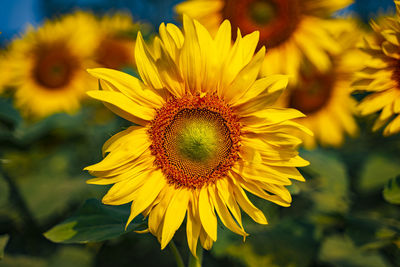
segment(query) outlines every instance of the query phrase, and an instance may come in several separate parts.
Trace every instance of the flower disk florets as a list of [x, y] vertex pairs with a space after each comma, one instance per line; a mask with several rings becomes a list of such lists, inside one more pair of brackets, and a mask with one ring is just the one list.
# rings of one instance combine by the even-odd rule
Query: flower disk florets
[[227, 105], [215, 95], [208, 95], [203, 97], [188, 95], [182, 98], [171, 100], [158, 110], [155, 118], [151, 123], [149, 133], [152, 141], [151, 150], [156, 159], [155, 163], [164, 173], [170, 183], [178, 187], [199, 188], [206, 184], [213, 183], [219, 178], [225, 176], [228, 171], [239, 158], [240, 125], [238, 119]]

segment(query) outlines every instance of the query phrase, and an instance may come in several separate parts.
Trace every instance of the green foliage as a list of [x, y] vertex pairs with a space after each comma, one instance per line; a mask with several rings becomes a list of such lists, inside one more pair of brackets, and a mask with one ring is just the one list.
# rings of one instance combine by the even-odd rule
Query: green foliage
[[308, 184], [305, 193], [310, 193], [310, 197], [315, 207], [314, 211], [324, 213], [330, 213], [334, 212], [341, 213], [348, 211], [349, 205], [349, 187], [347, 174], [345, 166], [333, 153], [328, 153], [321, 150], [316, 150], [312, 151], [304, 151], [301, 155], [311, 163], [311, 164], [302, 170], [313, 178], [307, 181]]
[[374, 153], [369, 156], [364, 164], [359, 183], [358, 187], [360, 191], [368, 193], [372, 191], [380, 191], [385, 184], [393, 177], [400, 173], [400, 164], [394, 161], [389, 155], [381, 154], [376, 154]]
[[93, 261], [94, 257], [93, 252], [88, 249], [89, 248], [83, 249], [77, 247], [65, 246], [60, 249], [50, 258], [47, 267], [69, 267], [74, 266], [85, 267], [89, 267], [93, 265]]
[[1, 124], [6, 125], [10, 127], [14, 127], [22, 121], [20, 114], [16, 111], [11, 102], [9, 99], [1, 98], [0, 99], [0, 120]]
[[341, 266], [345, 267], [348, 266], [379, 267], [383, 267], [388, 266], [379, 253], [360, 249], [355, 246], [352, 241], [348, 236], [338, 235], [333, 235], [328, 237], [323, 241], [319, 257], [323, 262], [327, 262], [331, 263], [335, 266]]
[[46, 238], [54, 242], [61, 243], [77, 243], [98, 242], [114, 238], [133, 230], [137, 229], [143, 225], [139, 223], [131, 223], [125, 231], [125, 224], [129, 216], [130, 210], [129, 206], [109, 206], [101, 204], [98, 200], [92, 199], [88, 199], [83, 205], [75, 214], [63, 222], [55, 226], [44, 234]]
[[388, 182], [385, 186], [384, 190], [383, 191], [383, 196], [385, 200], [392, 204], [396, 204], [399, 205], [400, 203], [400, 176], [397, 176], [397, 177], [390, 180]]
[[47, 267], [46, 260], [42, 258], [29, 256], [21, 255], [14, 256], [8, 255], [6, 255], [4, 259], [4, 260], [1, 261], [1, 266], [4, 267], [19, 267], [23, 266], [36, 267]]
[[4, 206], [7, 204], [9, 196], [9, 187], [7, 183], [1, 175], [0, 176], [0, 209], [3, 205]]
[[[71, 162], [67, 151], [62, 149], [49, 155], [39, 153], [35, 150], [30, 153], [12, 153], [5, 155], [9, 163], [5, 164], [5, 168], [15, 179], [16, 186], [18, 186], [19, 190], [29, 209], [33, 214], [35, 220], [42, 224], [48, 219], [58, 213], [67, 208], [69, 204], [80, 198], [81, 195], [87, 194], [88, 190], [83, 173], [79, 175], [72, 175], [69, 170]], [[42, 192], [48, 192], [45, 194]]]
[[9, 235], [1, 235], [0, 238], [0, 260], [2, 260], [4, 256], [4, 250], [6, 246], [9, 239]]
[[247, 266], [308, 266], [312, 261], [317, 249], [317, 245], [316, 241], [313, 237], [313, 226], [303, 221], [296, 221], [290, 220], [283, 220], [274, 225], [263, 226], [259, 226], [257, 233], [252, 233], [247, 239], [245, 243], [239, 238], [228, 231], [220, 231], [218, 239], [214, 246], [213, 251], [217, 256], [227, 256], [234, 257]]

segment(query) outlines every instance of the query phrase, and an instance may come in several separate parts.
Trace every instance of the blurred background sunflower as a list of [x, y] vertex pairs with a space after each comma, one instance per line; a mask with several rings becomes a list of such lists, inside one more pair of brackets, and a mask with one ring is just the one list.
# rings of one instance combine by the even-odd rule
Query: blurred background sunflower
[[135, 40], [138, 30], [141, 29], [146, 34], [149, 26], [134, 23], [132, 17], [127, 13], [115, 13], [117, 14], [107, 15], [101, 18], [99, 22], [98, 31], [99, 39], [97, 43], [98, 47], [95, 52], [96, 63], [103, 67], [121, 70], [125, 69], [134, 69], [135, 65], [134, 54]]
[[333, 1], [317, 0], [276, 1], [252, 0], [237, 1], [223, 0], [189, 0], [176, 6], [176, 11], [180, 14], [184, 13], [200, 21], [212, 32], [216, 32], [216, 26], [220, 24], [223, 19], [230, 19], [234, 37], [238, 28], [246, 35], [256, 30], [260, 32], [260, 46], [265, 46], [267, 50], [264, 66], [262, 70], [262, 74], [287, 74], [291, 76], [291, 82], [296, 83], [301, 65], [306, 59], [320, 71], [325, 71], [332, 65], [328, 54], [337, 53], [339, 49], [337, 42], [333, 39], [328, 30], [337, 27], [338, 21], [332, 21], [334, 12], [349, 5], [352, 1], [348, 0]]
[[341, 48], [341, 52], [330, 56], [332, 62], [331, 67], [327, 70], [322, 72], [309, 64], [305, 64], [300, 73], [299, 83], [290, 87], [280, 101], [281, 105], [297, 109], [306, 114], [306, 117], [296, 120], [313, 131], [314, 135], [310, 136], [304, 135], [304, 145], [308, 148], [314, 148], [318, 142], [322, 145], [335, 146], [339, 146], [343, 144], [346, 133], [354, 137], [358, 131], [358, 127], [354, 117], [355, 112], [356, 100], [352, 97], [350, 88], [353, 80], [353, 74], [357, 71], [361, 70], [363, 63], [366, 57], [356, 46], [361, 40], [362, 33], [354, 21], [339, 21], [343, 24], [341, 30], [338, 26], [335, 31], [331, 33]]
[[11, 85], [15, 87], [15, 104], [25, 116], [42, 117], [59, 111], [70, 112], [76, 111], [80, 105], [80, 101], [85, 95], [85, 91], [96, 86], [96, 81], [86, 73], [86, 68], [93, 66], [92, 60], [92, 54], [97, 42], [95, 33], [96, 22], [90, 15], [80, 12], [66, 16], [55, 21], [47, 21], [43, 26], [36, 29], [30, 26], [21, 37], [16, 39], [10, 44], [8, 58], [9, 66], [11, 73]]

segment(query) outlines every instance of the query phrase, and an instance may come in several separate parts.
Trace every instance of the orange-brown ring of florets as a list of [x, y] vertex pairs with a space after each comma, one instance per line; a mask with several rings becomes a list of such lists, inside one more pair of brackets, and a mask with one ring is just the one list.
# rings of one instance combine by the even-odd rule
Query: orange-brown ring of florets
[[80, 63], [77, 57], [71, 53], [70, 49], [64, 43], [51, 43], [53, 44], [48, 44], [35, 48], [34, 54], [35, 58], [32, 74], [34, 80], [44, 88], [48, 90], [57, 90], [66, 87], [71, 81], [76, 72], [80, 67]]
[[399, 91], [400, 89], [400, 60], [396, 60], [394, 61], [396, 62], [392, 63], [393, 69], [391, 77], [392, 80], [396, 82], [397, 87], [396, 87]]
[[301, 87], [294, 89], [290, 92], [289, 102], [289, 106], [299, 110], [305, 114], [310, 115], [317, 112], [327, 105], [332, 97], [333, 91], [335, 84], [335, 80], [337, 77], [337, 75], [333, 73], [326, 74], [316, 73], [312, 74], [314, 75], [302, 76], [301, 78], [302, 80]]
[[108, 68], [115, 69], [121, 69], [125, 67], [130, 66], [134, 64], [134, 52], [133, 54], [134, 43], [132, 40], [125, 38], [120, 38], [108, 36], [102, 40], [96, 53], [96, 57], [97, 57], [96, 61], [101, 65]]
[[275, 47], [288, 40], [298, 26], [301, 15], [301, 7], [297, 0], [292, 1], [288, 0], [267, 0], [271, 5], [275, 6], [276, 12], [275, 18], [268, 23], [261, 25], [256, 22], [251, 16], [250, 13], [251, 5], [260, 0], [243, 0], [239, 1], [235, 0], [225, 0], [225, 4], [222, 13], [222, 18], [231, 20], [232, 28], [232, 34], [234, 38], [238, 27], [245, 35], [259, 30], [260, 34], [258, 48], [266, 45], [266, 49]]
[[[154, 119], [151, 123], [148, 133], [152, 141], [150, 148], [152, 153], [155, 157], [155, 165], [161, 169], [165, 175], [169, 184], [173, 184], [177, 187], [196, 188], [200, 188], [205, 185], [213, 183], [218, 179], [226, 176], [228, 172], [234, 164], [239, 158], [241, 126], [239, 122], [239, 118], [233, 113], [231, 108], [225, 104], [226, 103], [215, 95], [207, 95], [203, 97], [190, 95], [178, 99], [174, 99], [167, 102], [163, 107], [158, 110]], [[165, 137], [167, 128], [172, 125], [177, 114], [185, 110], [208, 112], [219, 115], [229, 133], [227, 137], [230, 141], [229, 152], [226, 157], [220, 159], [219, 163], [208, 175], [200, 176], [195, 173], [187, 174], [178, 166], [172, 165], [168, 156], [168, 152], [165, 148]]]

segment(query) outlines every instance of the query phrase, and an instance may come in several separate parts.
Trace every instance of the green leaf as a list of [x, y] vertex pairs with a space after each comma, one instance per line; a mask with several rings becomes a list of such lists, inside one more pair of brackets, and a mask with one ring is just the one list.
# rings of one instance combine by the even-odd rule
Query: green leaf
[[99, 242], [117, 237], [130, 231], [137, 229], [144, 225], [137, 223], [131, 223], [125, 231], [125, 224], [129, 216], [130, 211], [129, 206], [125, 205], [121, 206], [109, 206], [101, 204], [97, 199], [88, 199], [83, 205], [74, 215], [45, 233], [44, 236], [50, 240], [57, 243], [76, 243]]
[[48, 267], [68, 267], [72, 266], [87, 267], [94, 266], [94, 251], [87, 248], [83, 246], [61, 246], [56, 252], [52, 254], [49, 260]]
[[0, 174], [0, 207], [1, 207], [5, 206], [8, 202], [9, 194], [9, 186], [8, 184]]
[[380, 191], [383, 186], [392, 178], [400, 173], [400, 165], [394, 160], [390, 157], [386, 155], [382, 154], [372, 154], [366, 161], [363, 168], [360, 179], [359, 184], [359, 189], [363, 192], [367, 192]]
[[392, 204], [400, 204], [400, 175], [398, 176], [388, 181], [388, 182], [385, 186], [383, 192], [383, 196], [386, 201]]
[[307, 160], [310, 161], [310, 165], [302, 169], [314, 178], [306, 182], [304, 186], [306, 187], [305, 191], [307, 191], [314, 204], [314, 209], [319, 212], [326, 213], [345, 213], [349, 208], [349, 189], [347, 172], [345, 166], [342, 161], [337, 158], [335, 154], [319, 149], [321, 150], [306, 151], [302, 152], [302, 156]]
[[72, 205], [81, 203], [83, 200], [88, 198], [87, 193], [89, 189], [85, 181], [86, 177], [82, 173], [74, 172], [71, 167], [73, 162], [72, 159], [75, 154], [71, 154], [64, 149], [60, 149], [48, 155], [36, 147], [28, 152], [15, 152], [4, 155], [9, 162], [4, 167], [15, 182], [21, 195], [26, 203], [34, 218], [40, 225], [45, 225], [50, 218], [57, 214], [62, 214], [63, 211]]
[[0, 260], [2, 260], [4, 256], [4, 250], [6, 246], [9, 239], [9, 236], [7, 235], [4, 235], [0, 236]]
[[317, 252], [318, 247], [313, 235], [314, 230], [312, 225], [300, 220], [281, 220], [275, 224], [271, 223], [269, 226], [261, 225], [258, 226], [259, 231], [251, 231], [248, 223], [245, 229], [251, 234], [244, 244], [242, 239], [233, 233], [227, 230], [218, 232], [218, 241], [213, 245], [212, 253], [219, 257], [227, 256], [235, 258], [246, 266], [256, 266], [287, 267], [292, 266], [303, 267], [310, 266]]
[[348, 236], [344, 235], [333, 235], [328, 237], [323, 241], [322, 246], [320, 252], [319, 259], [326, 263], [329, 263], [333, 266], [352, 266], [375, 267], [381, 267], [389, 266], [388, 264], [380, 254], [372, 251], [366, 251], [359, 248], [355, 246], [353, 242]]
[[11, 127], [14, 127], [21, 122], [22, 119], [20, 115], [16, 109], [14, 108], [12, 103], [10, 99], [8, 99], [0, 98], [0, 122], [5, 124]]
[[48, 267], [48, 265], [45, 259], [37, 257], [34, 257], [26, 255], [19, 255], [7, 254], [3, 260], [1, 262], [0, 266], [3, 267], [19, 267], [23, 266], [32, 267]]

